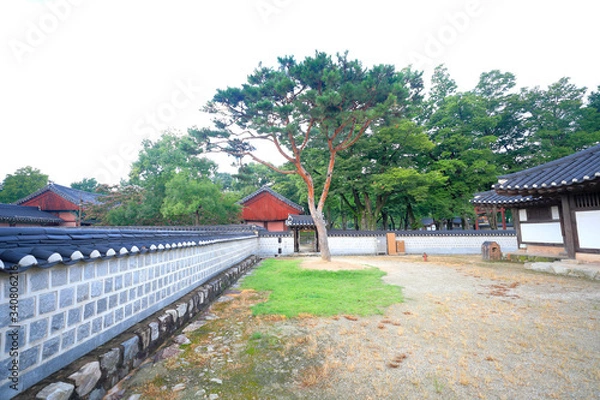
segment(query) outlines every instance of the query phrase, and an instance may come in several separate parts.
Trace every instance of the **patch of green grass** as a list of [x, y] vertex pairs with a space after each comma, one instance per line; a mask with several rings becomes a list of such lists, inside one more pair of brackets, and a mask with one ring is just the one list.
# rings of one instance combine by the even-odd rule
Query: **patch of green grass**
[[346, 271], [331, 271], [303, 269], [299, 267], [300, 260], [267, 259], [255, 269], [253, 274], [244, 279], [242, 288], [270, 292], [267, 302], [258, 304], [252, 307], [253, 315], [284, 315], [290, 318], [296, 317], [300, 314], [309, 314], [317, 316], [330, 316], [347, 314], [363, 316], [377, 314], [383, 314], [384, 309], [393, 304], [402, 302], [403, 298], [400, 287], [386, 284], [381, 279], [386, 273], [374, 268]]

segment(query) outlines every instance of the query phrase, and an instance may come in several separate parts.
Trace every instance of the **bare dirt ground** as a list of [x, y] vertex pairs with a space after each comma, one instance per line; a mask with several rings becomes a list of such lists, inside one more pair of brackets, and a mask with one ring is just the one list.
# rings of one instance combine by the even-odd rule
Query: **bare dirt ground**
[[327, 265], [315, 258], [305, 260], [303, 267], [330, 269], [376, 267], [386, 272], [385, 282], [403, 287], [405, 302], [388, 307], [385, 315], [368, 317], [341, 316], [330, 318], [304, 317], [292, 320], [251, 317], [249, 306], [265, 299], [265, 295], [246, 291], [231, 291], [211, 308], [196, 330], [188, 330], [189, 344], [180, 347], [184, 351], [166, 360], [148, 362], [124, 384], [119, 398], [141, 393], [141, 399], [471, 399], [600, 399], [600, 282], [538, 273], [523, 269], [522, 264], [481, 262], [479, 257], [430, 257], [427, 263], [420, 257], [342, 257]]

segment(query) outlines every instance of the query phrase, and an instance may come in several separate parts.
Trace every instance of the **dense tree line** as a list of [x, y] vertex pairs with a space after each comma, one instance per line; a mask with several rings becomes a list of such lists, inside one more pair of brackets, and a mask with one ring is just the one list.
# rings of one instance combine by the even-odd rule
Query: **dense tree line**
[[[167, 132], [157, 141], [145, 141], [128, 179], [113, 187], [98, 184], [93, 178], [72, 184], [74, 188], [105, 193], [104, 203], [90, 211], [105, 225], [159, 225], [222, 224], [240, 221], [238, 200], [264, 185], [309, 208], [309, 190], [326, 186], [328, 193], [321, 212], [330, 229], [415, 229], [424, 217], [433, 218], [439, 229], [457, 216], [468, 226], [474, 215], [469, 201], [475, 192], [488, 190], [500, 175], [537, 165], [570, 154], [600, 142], [600, 87], [586, 95], [588, 89], [574, 85], [569, 78], [562, 78], [545, 88], [518, 88], [514, 74], [496, 70], [482, 73], [476, 87], [462, 93], [443, 64], [435, 69], [429, 90], [425, 95], [422, 74], [409, 68], [395, 72], [383, 66], [368, 70], [342, 57], [329, 66], [329, 84], [342, 94], [345, 89], [355, 96], [365, 96], [363, 82], [373, 83], [381, 74], [388, 80], [376, 105], [386, 104], [387, 110], [361, 111], [338, 113], [334, 110], [342, 101], [331, 93], [324, 97], [309, 100], [320, 106], [302, 111], [309, 115], [334, 115], [341, 127], [350, 120], [373, 119], [362, 132], [352, 131], [346, 136], [353, 144], [336, 148], [334, 173], [330, 172], [331, 153], [319, 151], [327, 147], [327, 136], [302, 147], [303, 171], [311, 177], [312, 189], [299, 173], [280, 174], [265, 165], [243, 159], [248, 143], [228, 140], [229, 153], [237, 156], [238, 173], [232, 174], [218, 172], [216, 164], [204, 157], [205, 151], [214, 149], [214, 139], [219, 132], [192, 128], [187, 133]], [[221, 91], [215, 98], [228, 105], [232, 98], [255, 96], [253, 120], [245, 114], [248, 109], [241, 107], [235, 123], [245, 118], [246, 127], [258, 123], [264, 109], [271, 107], [263, 95], [251, 91], [254, 86], [287, 95], [294, 92], [286, 80], [292, 73], [276, 75], [273, 70], [263, 69], [250, 76], [257, 81], [238, 90]], [[47, 184], [48, 176], [27, 166], [6, 177], [0, 191], [0, 202], [10, 203]], [[281, 59], [287, 69], [298, 68], [296, 78], [301, 85], [311, 67], [303, 70], [291, 59]], [[294, 171], [294, 158], [287, 163], [273, 168], [280, 171]], [[317, 55], [311, 63], [327, 63]], [[292, 113], [283, 104], [278, 113]], [[394, 101], [386, 100], [387, 93], [393, 93]]]

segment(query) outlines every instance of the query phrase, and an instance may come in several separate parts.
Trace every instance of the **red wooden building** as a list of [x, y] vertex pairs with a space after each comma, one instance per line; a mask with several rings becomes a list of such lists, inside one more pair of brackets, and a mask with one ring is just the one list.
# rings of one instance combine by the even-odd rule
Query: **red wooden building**
[[35, 207], [41, 210], [56, 216], [63, 220], [62, 226], [79, 226], [88, 224], [84, 217], [86, 207], [92, 204], [98, 204], [98, 198], [101, 194], [87, 192], [56, 184], [50, 183], [45, 187], [33, 193], [26, 197], [15, 202], [16, 205]]
[[303, 214], [304, 210], [303, 207], [293, 202], [265, 186], [239, 201], [243, 207], [242, 216], [244, 223], [257, 225], [271, 231], [287, 231], [288, 229], [285, 223], [290, 214]]

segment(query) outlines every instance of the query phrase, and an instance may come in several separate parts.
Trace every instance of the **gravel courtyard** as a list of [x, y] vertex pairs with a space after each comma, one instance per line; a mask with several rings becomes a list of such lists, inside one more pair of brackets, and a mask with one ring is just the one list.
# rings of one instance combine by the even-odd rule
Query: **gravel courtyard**
[[513, 263], [483, 263], [479, 256], [431, 257], [427, 263], [419, 257], [339, 257], [326, 266], [316, 259], [304, 259], [305, 268], [351, 268], [376, 267], [386, 272], [385, 282], [403, 287], [405, 302], [390, 306], [384, 315], [367, 317], [341, 316], [330, 318], [303, 317], [291, 320], [251, 317], [249, 306], [265, 299], [265, 295], [232, 289], [184, 334], [192, 341], [184, 346], [173, 345], [145, 364], [122, 384], [120, 392], [113, 397], [129, 399], [133, 395], [141, 395], [141, 399], [445, 399], [600, 399], [600, 282], [533, 272]]

